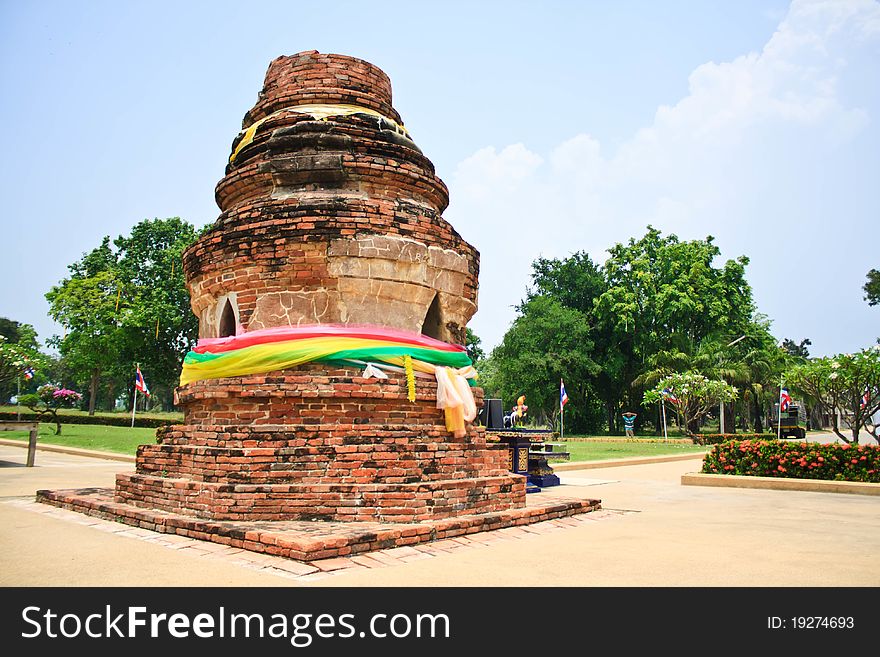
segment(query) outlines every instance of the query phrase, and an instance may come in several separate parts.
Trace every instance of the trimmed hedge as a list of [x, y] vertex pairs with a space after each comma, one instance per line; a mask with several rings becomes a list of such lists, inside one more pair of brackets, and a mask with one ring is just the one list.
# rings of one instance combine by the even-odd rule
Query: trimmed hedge
[[734, 440], [715, 445], [704, 458], [701, 472], [711, 474], [751, 475], [756, 476], [880, 483], [880, 445], [852, 445], [838, 443], [830, 444], [770, 440], [740, 441]]
[[735, 434], [727, 433], [719, 434], [694, 434], [690, 436], [691, 440], [696, 444], [703, 445], [710, 445], [719, 444], [729, 440], [769, 440], [778, 438], [775, 434], [765, 433], [743, 433]]
[[[62, 425], [67, 424], [105, 425], [131, 427], [131, 418], [124, 416], [117, 417], [96, 415], [95, 416], [58, 414]], [[171, 420], [152, 418], [140, 418], [136, 416], [134, 426], [138, 427], [153, 428], [179, 423]], [[23, 410], [20, 414], [21, 421], [33, 422], [37, 421], [55, 425], [51, 419], [41, 419], [38, 413]], [[0, 420], [14, 421], [18, 420], [18, 413], [0, 411]]]

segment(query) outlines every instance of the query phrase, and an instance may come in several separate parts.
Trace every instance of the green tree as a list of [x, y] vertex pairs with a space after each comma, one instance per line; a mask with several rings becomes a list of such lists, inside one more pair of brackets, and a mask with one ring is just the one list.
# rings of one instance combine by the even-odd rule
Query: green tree
[[[741, 257], [717, 267], [713, 263], [720, 253], [712, 238], [683, 242], [674, 235], [664, 236], [650, 225], [644, 237], [611, 247], [609, 259], [600, 267], [581, 251], [561, 260], [540, 258], [533, 263], [532, 287], [525, 303], [520, 306], [521, 317], [547, 306], [533, 306], [530, 302], [537, 298], [549, 299], [570, 312], [585, 340], [576, 350], [594, 365], [588, 372], [562, 372], [566, 382], [581, 386], [590, 413], [601, 405], [611, 433], [620, 433], [620, 411], [641, 404], [644, 390], [669, 374], [691, 370], [705, 371], [709, 378], [724, 378], [743, 388], [752, 383], [742, 344], [734, 352], [726, 348], [735, 337], [760, 333], [751, 290], [744, 276], [748, 258]], [[505, 360], [518, 357], [510, 344], [493, 354], [494, 372], [505, 377], [505, 386], [513, 383], [509, 376], [516, 369]], [[524, 326], [555, 330], [551, 322], [526, 322]], [[548, 345], [556, 338], [548, 332], [541, 337]], [[747, 340], [753, 349], [759, 340]], [[661, 427], [657, 410], [656, 427]]]
[[[755, 312], [751, 289], [745, 278], [746, 257], [728, 260], [719, 268], [712, 263], [721, 254], [712, 237], [684, 242], [674, 235], [664, 236], [650, 225], [645, 236], [611, 248], [604, 266], [607, 290], [594, 302], [598, 325], [613, 326], [621, 375], [627, 385], [633, 385], [634, 396], [640, 397], [639, 390], [668, 373], [698, 366], [704, 367], [723, 344], [720, 335], [732, 339], [747, 332], [752, 325]], [[701, 349], [704, 355], [702, 365], [691, 361], [700, 358]]]
[[865, 294], [864, 300], [868, 301], [870, 306], [874, 306], [880, 304], [880, 272], [876, 269], [871, 269], [867, 274], [867, 280], [863, 287]]
[[505, 335], [501, 344], [493, 350], [494, 380], [503, 400], [516, 400], [521, 394], [526, 396], [530, 417], [534, 420], [544, 419], [552, 423], [556, 421], [559, 404], [559, 382], [564, 376], [570, 401], [566, 408], [566, 426], [576, 431], [586, 424], [587, 404], [587, 383], [599, 368], [591, 358], [592, 345], [589, 328], [580, 313], [564, 306], [557, 300], [544, 296], [534, 296], [520, 306], [520, 314]]
[[8, 400], [10, 396], [16, 389], [16, 382], [21, 380], [28, 365], [29, 359], [28, 353], [18, 345], [8, 342], [5, 336], [0, 336], [0, 393], [4, 402]]
[[721, 413], [723, 413], [724, 433], [736, 433], [736, 401], [742, 398], [744, 390], [750, 383], [751, 370], [746, 362], [739, 356], [739, 349], [747, 336], [743, 335], [740, 339], [729, 340], [723, 336], [713, 334], [702, 339], [693, 360], [694, 370], [713, 380], [721, 380], [733, 386], [737, 392], [736, 398], [730, 404], [723, 400], [719, 402], [719, 432], [721, 428]]
[[21, 323], [4, 317], [0, 317], [0, 336], [4, 337], [8, 343], [14, 344], [18, 342], [20, 334], [19, 329]]
[[533, 296], [548, 296], [555, 299], [564, 306], [590, 316], [593, 312], [596, 300], [608, 289], [602, 267], [593, 262], [589, 255], [583, 252], [576, 252], [564, 260], [539, 258], [533, 264], [532, 282], [534, 287]]
[[[679, 344], [672, 347], [647, 356], [646, 363], [651, 367], [633, 381], [633, 386], [653, 387], [660, 381], [672, 374], [690, 371], [701, 374], [711, 379], [719, 379], [738, 387], [744, 385], [748, 379], [748, 371], [744, 362], [737, 357], [733, 350], [733, 343], [717, 335], [711, 335], [703, 338], [697, 345], [691, 344], [688, 338], [679, 337]], [[727, 423], [726, 428], [732, 428], [733, 421]]]
[[[41, 352], [36, 333], [33, 326], [5, 318], [0, 318], [0, 402], [5, 402], [20, 390], [26, 392], [33, 389], [50, 359]], [[29, 380], [25, 376], [25, 372], [29, 367], [36, 372], [35, 376]]]
[[790, 356], [794, 358], [805, 359], [809, 358], [809, 352], [808, 348], [811, 344], [811, 339], [804, 339], [797, 343], [791, 339], [785, 338], [782, 342], [782, 349]]
[[[109, 268], [98, 271], [91, 275], [73, 275], [45, 295], [50, 304], [50, 315], [65, 327], [66, 335], [52, 340], [68, 367], [88, 381], [88, 410], [90, 415], [94, 415], [101, 374], [115, 367], [122, 339], [116, 307], [116, 299], [119, 282], [115, 271]], [[108, 246], [107, 239], [97, 251]], [[85, 257], [90, 258], [97, 254], [93, 251]]]
[[784, 355], [769, 330], [769, 320], [757, 313], [746, 326], [743, 334], [738, 337], [711, 334], [703, 338], [696, 346], [685, 340], [667, 350], [662, 350], [647, 357], [646, 362], [650, 368], [641, 374], [634, 382], [634, 386], [654, 387], [660, 380], [673, 373], [696, 372], [710, 379], [722, 380], [737, 388], [737, 399], [732, 403], [724, 403], [722, 407], [725, 414], [725, 432], [735, 432], [738, 418], [743, 429], [751, 425], [757, 433], [763, 431], [763, 409], [765, 387], [776, 385], [784, 366]]
[[136, 225], [128, 237], [119, 236], [112, 244], [107, 236], [100, 245], [69, 266], [70, 275], [45, 295], [50, 304], [50, 314], [65, 327], [66, 334], [53, 340], [68, 367], [83, 381], [88, 381], [89, 413], [94, 413], [102, 381], [108, 405], [112, 406], [120, 391], [130, 400], [133, 389], [134, 365], [139, 362], [153, 392], [152, 400], [161, 400], [164, 407], [171, 407], [173, 390], [179, 376], [183, 356], [197, 338], [197, 320], [191, 311], [180, 261], [182, 251], [196, 239], [196, 229], [178, 218], [144, 220]]
[[179, 379], [183, 357], [198, 339], [198, 320], [192, 311], [181, 262], [182, 252], [197, 239], [197, 231], [189, 224], [176, 217], [162, 220], [156, 219], [143, 221], [134, 227], [130, 236], [117, 238], [114, 243], [118, 251], [117, 268], [124, 284], [123, 295], [128, 295], [121, 321], [123, 341], [116, 375], [122, 380], [129, 400], [133, 391], [134, 364], [139, 363], [151, 390], [151, 401], [160, 400], [164, 408], [173, 406], [173, 391]]
[[[878, 427], [872, 423], [872, 417], [880, 411], [880, 346], [874, 346], [853, 354], [839, 354], [832, 357], [817, 358], [795, 366], [788, 370], [785, 378], [794, 390], [819, 402], [834, 418], [832, 427], [835, 434], [845, 442], [858, 445], [860, 429], [865, 428], [876, 440]], [[850, 436], [846, 436], [837, 422], [839, 412], [849, 424]]]
[[730, 404], [723, 404], [725, 415], [725, 432], [735, 431], [737, 416], [736, 409], [739, 404], [739, 418], [744, 429], [751, 423], [754, 431], [759, 433], [763, 431], [763, 408], [766, 401], [764, 391], [775, 387], [786, 364], [786, 354], [777, 344], [769, 329], [771, 322], [764, 316], [756, 313], [746, 326], [742, 335], [729, 341], [729, 336], [712, 335], [703, 340], [692, 362], [692, 369], [712, 379], [721, 379], [737, 388], [737, 400]]
[[479, 363], [485, 359], [485, 354], [481, 346], [481, 340], [470, 328], [466, 328], [466, 341], [465, 345], [468, 356], [474, 364], [475, 368]]
[[569, 404], [566, 408], [567, 426], [575, 431], [593, 432], [599, 430], [603, 414], [610, 433], [620, 432], [619, 413], [624, 406], [628, 406], [631, 344], [613, 322], [595, 312], [597, 300], [607, 290], [604, 269], [583, 252], [577, 252], [565, 259], [553, 259], [539, 258], [533, 263], [532, 288], [528, 296], [542, 296], [554, 299], [563, 306], [580, 314], [582, 324], [588, 328], [588, 341], [581, 348], [591, 347], [587, 354], [596, 366], [591, 372], [566, 372], [567, 392], [573, 401], [577, 396], [577, 405]]
[[675, 400], [672, 405], [678, 415], [680, 424], [688, 434], [693, 435], [698, 432], [701, 420], [720, 403], [736, 400], [737, 392], [734, 387], [722, 380], [713, 380], [694, 372], [672, 374], [659, 381], [656, 386], [644, 393], [643, 405], [651, 407], [666, 400]]
[[611, 255], [604, 265], [609, 289], [598, 299], [597, 309], [634, 336], [637, 356], [648, 355], [669, 347], [684, 338], [687, 343], [695, 345], [713, 332], [737, 336], [742, 333], [754, 312], [751, 290], [744, 275], [748, 259], [744, 257], [728, 261], [719, 269], [711, 264], [720, 253], [711, 236], [705, 239], [682, 242], [674, 235], [664, 237], [649, 225], [647, 234], [639, 240], [631, 239], [627, 245], [618, 244], [608, 250]]

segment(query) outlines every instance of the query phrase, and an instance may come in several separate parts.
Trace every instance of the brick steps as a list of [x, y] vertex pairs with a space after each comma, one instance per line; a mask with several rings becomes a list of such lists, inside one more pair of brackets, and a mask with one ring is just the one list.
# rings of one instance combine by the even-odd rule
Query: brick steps
[[424, 543], [510, 527], [514, 527], [601, 510], [600, 500], [564, 500], [557, 498], [537, 500], [530, 496], [526, 507], [482, 514], [467, 515], [416, 523], [280, 521], [268, 522], [241, 522], [206, 520], [158, 510], [142, 508], [115, 501], [113, 489], [37, 490], [37, 501], [55, 506], [157, 532], [184, 536], [241, 549], [303, 561], [314, 561]]
[[525, 506], [525, 481], [523, 477], [507, 473], [501, 476], [453, 479], [394, 484], [372, 484], [329, 482], [305, 484], [244, 484], [207, 482], [181, 478], [175, 479], [136, 474], [117, 474], [115, 501], [134, 506], [155, 509], [188, 516], [218, 520], [283, 521], [287, 520], [362, 521], [403, 521], [415, 523], [463, 514], [488, 513]]

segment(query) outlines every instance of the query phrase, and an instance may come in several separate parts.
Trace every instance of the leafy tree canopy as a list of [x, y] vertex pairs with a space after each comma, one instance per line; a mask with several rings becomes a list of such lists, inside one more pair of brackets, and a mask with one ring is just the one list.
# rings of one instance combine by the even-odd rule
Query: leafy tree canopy
[[8, 342], [4, 336], [0, 336], [0, 385], [6, 386], [17, 379], [22, 377], [29, 361], [29, 356], [28, 352], [16, 344]]
[[17, 343], [19, 338], [19, 322], [4, 317], [0, 317], [0, 336], [2, 336], [10, 343]]
[[736, 399], [738, 393], [734, 387], [721, 380], [713, 380], [694, 372], [671, 374], [659, 381], [655, 387], [645, 392], [643, 404], [651, 408], [659, 402], [669, 400], [679, 417], [681, 425], [690, 433], [695, 433], [702, 418], [721, 402], [729, 402]]
[[[593, 347], [589, 329], [580, 313], [564, 306], [558, 300], [545, 296], [533, 296], [521, 306], [521, 315], [516, 319], [500, 345], [493, 351], [494, 381], [504, 400], [514, 400], [525, 394], [532, 418], [554, 418], [559, 406], [559, 382], [564, 376], [573, 383], [566, 384], [568, 396], [573, 399], [579, 397], [578, 389], [596, 373], [598, 366], [590, 356]], [[566, 408], [566, 420], [577, 421], [576, 413], [569, 414]]]
[[[561, 328], [547, 319], [551, 301], [566, 312], [565, 323], [560, 309], [551, 315], [576, 331], [579, 338], [572, 347], [582, 361], [593, 365], [578, 372], [560, 368], [573, 403], [572, 390], [580, 386], [591, 404], [601, 403], [610, 432], [619, 431], [619, 411], [641, 404], [643, 388], [652, 386], [664, 376], [694, 370], [741, 387], [751, 382], [753, 372], [743, 358], [766, 348], [776, 352], [775, 341], [765, 339], [745, 275], [748, 258], [742, 257], [715, 266], [720, 252], [711, 236], [703, 240], [682, 241], [675, 235], [664, 236], [650, 225], [643, 237], [612, 247], [604, 265], [595, 264], [586, 253], [578, 252], [566, 259], [538, 258], [533, 264], [532, 287], [510, 332], [519, 333], [527, 329], [534, 345], [550, 344], [559, 339], [552, 334]], [[518, 350], [525, 350], [521, 336], [512, 335], [493, 355], [494, 372], [505, 381], [505, 393], [515, 398], [516, 376], [526, 374], [506, 360], [520, 358]], [[554, 376], [543, 381], [548, 399], [558, 390], [558, 377]], [[566, 419], [575, 413], [576, 402], [566, 406]], [[541, 318], [528, 316], [540, 312]]]
[[181, 264], [181, 253], [196, 240], [196, 230], [186, 222], [175, 218], [144, 220], [135, 226], [129, 236], [120, 236], [112, 242], [106, 236], [99, 246], [68, 267], [70, 275], [47, 293], [51, 316], [65, 327], [65, 335], [52, 339], [64, 360], [80, 382], [88, 381], [90, 413], [94, 411], [98, 391], [104, 389], [109, 406], [121, 392], [131, 392], [135, 364], [140, 363], [145, 376], [149, 378], [154, 399], [164, 399], [166, 407], [171, 405], [171, 397], [185, 352], [197, 338], [197, 320], [190, 309]]
[[[834, 356], [815, 359], [795, 365], [787, 371], [786, 378], [790, 386], [796, 391], [820, 403], [834, 418], [833, 431], [845, 442], [857, 444], [860, 431], [863, 427], [877, 439], [878, 427], [872, 423], [872, 416], [880, 411], [880, 344], [853, 354], [839, 354]], [[846, 417], [850, 427], [850, 436], [845, 435], [836, 421], [838, 413]]]
[[643, 238], [612, 246], [605, 268], [608, 290], [597, 300], [596, 311], [633, 336], [636, 353], [643, 357], [676, 344], [696, 345], [706, 336], [716, 332], [736, 336], [744, 332], [755, 311], [751, 289], [745, 279], [746, 257], [729, 260], [717, 269], [712, 262], [721, 254], [711, 235], [705, 239], [682, 242], [674, 235], [664, 236], [651, 226]]
[[27, 379], [24, 372], [29, 368], [38, 373], [45, 369], [50, 359], [40, 351], [40, 346], [37, 340], [37, 335], [33, 326], [5, 318], [0, 318], [0, 402], [5, 402], [19, 390], [26, 392], [35, 387], [35, 378]]
[[485, 354], [481, 346], [481, 340], [470, 328], [466, 328], [466, 343], [465, 345], [468, 356], [475, 365], [482, 361], [485, 357]]
[[782, 348], [788, 355], [798, 359], [805, 359], [809, 358], [809, 352], [808, 348], [811, 344], [811, 340], [807, 339], [804, 339], [797, 343], [786, 337], [782, 342]]
[[870, 306], [874, 306], [880, 304], [880, 270], [872, 269], [867, 274], [867, 280], [863, 287], [865, 294], [865, 300], [867, 300]]

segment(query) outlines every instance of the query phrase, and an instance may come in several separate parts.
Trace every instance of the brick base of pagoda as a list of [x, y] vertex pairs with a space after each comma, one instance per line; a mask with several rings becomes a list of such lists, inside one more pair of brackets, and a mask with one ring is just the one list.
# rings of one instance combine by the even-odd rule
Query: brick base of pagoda
[[598, 510], [602, 507], [600, 501], [593, 499], [561, 499], [555, 496], [542, 499], [540, 494], [529, 495], [527, 505], [521, 508], [481, 514], [466, 514], [450, 518], [411, 523], [372, 522], [246, 521], [223, 521], [200, 519], [185, 515], [143, 508], [114, 501], [113, 489], [91, 489], [37, 491], [37, 501], [88, 515], [162, 533], [179, 535], [246, 550], [303, 561], [310, 561], [354, 555], [372, 551], [412, 545], [510, 527], [521, 526]]
[[[358, 370], [311, 366], [263, 375], [201, 381], [178, 388], [179, 402], [184, 409], [184, 423], [157, 430], [157, 444], [139, 446], [134, 474], [117, 474], [116, 488], [38, 492], [39, 501], [158, 531], [179, 534], [298, 559], [318, 559], [535, 522], [598, 509], [598, 500], [526, 502], [526, 477], [509, 472], [507, 446], [487, 442], [482, 427], [471, 427], [463, 438], [454, 438], [443, 423], [443, 411], [436, 409], [436, 384], [433, 379], [416, 379], [416, 401], [408, 401], [405, 376], [392, 377], [387, 380], [363, 379]], [[312, 536], [319, 525], [325, 538], [316, 541]], [[475, 388], [478, 404], [483, 393]]]

